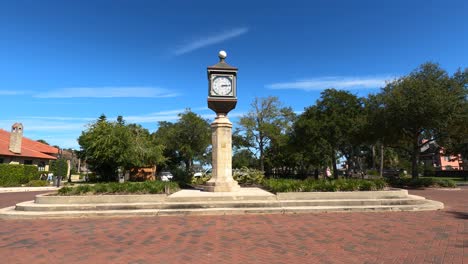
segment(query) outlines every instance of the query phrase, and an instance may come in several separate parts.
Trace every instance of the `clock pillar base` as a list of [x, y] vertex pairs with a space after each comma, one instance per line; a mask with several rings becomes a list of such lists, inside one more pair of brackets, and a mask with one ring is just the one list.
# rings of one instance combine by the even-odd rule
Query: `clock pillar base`
[[233, 192], [241, 190], [239, 184], [232, 178], [232, 124], [226, 116], [218, 113], [218, 114], [211, 126], [212, 130], [212, 177], [206, 184], [203, 191], [216, 192]]

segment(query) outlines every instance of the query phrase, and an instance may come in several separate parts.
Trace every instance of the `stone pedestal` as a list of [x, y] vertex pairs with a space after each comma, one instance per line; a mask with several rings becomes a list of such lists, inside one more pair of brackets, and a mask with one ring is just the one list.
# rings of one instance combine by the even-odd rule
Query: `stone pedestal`
[[211, 192], [232, 192], [239, 191], [240, 187], [237, 182], [232, 178], [232, 124], [226, 116], [222, 114], [218, 114], [211, 126], [212, 130], [212, 177], [206, 184], [204, 190]]

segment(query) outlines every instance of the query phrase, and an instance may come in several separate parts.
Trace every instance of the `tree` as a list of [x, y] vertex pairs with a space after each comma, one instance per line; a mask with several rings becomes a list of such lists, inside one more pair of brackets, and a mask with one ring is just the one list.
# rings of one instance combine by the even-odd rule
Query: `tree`
[[164, 122], [159, 122], [159, 127], [153, 136], [157, 141], [165, 147], [165, 153], [169, 159], [168, 162], [169, 167], [177, 167], [180, 162], [184, 162], [186, 171], [191, 173], [194, 160], [201, 160], [206, 152], [211, 142], [211, 134], [210, 127], [207, 121], [188, 109], [186, 112], [179, 114], [179, 119], [176, 123]]
[[387, 84], [380, 94], [384, 111], [385, 118], [388, 123], [388, 133], [392, 133], [395, 137], [392, 141], [391, 146], [405, 150], [411, 157], [412, 178], [418, 178], [418, 166], [421, 147], [434, 141], [438, 141], [442, 142], [448, 138], [450, 134], [450, 130], [455, 127], [457, 123], [464, 122], [462, 118], [464, 109], [464, 104], [466, 104], [466, 89], [456, 81], [456, 78], [452, 78], [442, 69], [437, 64], [429, 63], [424, 63], [408, 75]]
[[37, 142], [42, 143], [48, 145], [50, 144], [46, 141], [42, 139], [38, 139], [40, 140], [37, 140]]
[[65, 179], [68, 175], [67, 174], [68, 166], [67, 161], [65, 158], [61, 157], [54, 161], [51, 161], [49, 170], [53, 173], [54, 176], [59, 176], [63, 178], [61, 179]]
[[232, 168], [237, 169], [244, 167], [253, 168], [251, 167], [256, 167], [256, 165], [258, 161], [256, 157], [252, 154], [252, 152], [247, 149], [241, 149], [241, 150], [234, 152], [232, 159]]
[[318, 177], [318, 171], [327, 164], [331, 164], [331, 147], [326, 140], [322, 137], [320, 132], [321, 128], [321, 123], [318, 114], [318, 110], [316, 106], [312, 106], [305, 109], [304, 113], [302, 113], [294, 124], [293, 131], [291, 136], [290, 145], [293, 149], [293, 151], [298, 156], [299, 164], [308, 170], [310, 166], [316, 169], [315, 177]]
[[259, 167], [263, 172], [265, 169], [265, 150], [273, 141], [278, 140], [281, 135], [287, 133], [287, 131], [291, 126], [294, 119], [295, 115], [291, 108], [282, 107], [282, 105], [277, 97], [270, 97], [264, 98], [255, 98], [251, 105], [250, 111], [239, 120], [240, 132], [251, 147], [256, 150], [259, 157]]
[[102, 115], [97, 121], [89, 125], [88, 129], [82, 133], [78, 140], [81, 149], [80, 154], [81, 158], [85, 159], [90, 168], [103, 178], [103, 180], [115, 180], [115, 174], [119, 166], [125, 169], [130, 169], [134, 167], [147, 166], [155, 165], [164, 161], [164, 157], [162, 154], [163, 148], [154, 141], [147, 130], [138, 125], [134, 124], [126, 125], [122, 117], [116, 122], [108, 122], [106, 116]]
[[456, 85], [457, 85], [464, 89], [465, 95], [461, 109], [458, 113], [458, 115], [456, 119], [460, 121], [454, 123], [450, 130], [448, 130], [448, 136], [441, 140], [441, 145], [443, 145], [447, 153], [455, 154], [461, 154], [463, 158], [468, 158], [468, 92], [468, 68], [463, 71], [459, 70], [454, 74], [453, 79]]
[[364, 122], [363, 107], [362, 100], [349, 92], [332, 89], [326, 89], [321, 94], [321, 98], [318, 100], [315, 108], [311, 110], [310, 116], [315, 119], [318, 132], [322, 141], [327, 143], [324, 146], [328, 148], [328, 157], [330, 157], [332, 164], [334, 177], [338, 179], [337, 160], [339, 154], [344, 155], [348, 164], [352, 164], [352, 159], [356, 158], [359, 151], [357, 148], [362, 142], [361, 133]]

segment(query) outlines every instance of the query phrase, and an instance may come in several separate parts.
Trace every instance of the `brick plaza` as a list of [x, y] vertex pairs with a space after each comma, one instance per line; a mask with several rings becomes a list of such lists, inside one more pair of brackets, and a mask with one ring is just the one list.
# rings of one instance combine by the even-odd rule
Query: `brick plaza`
[[[213, 263], [468, 263], [468, 188], [463, 186], [461, 190], [416, 190], [409, 193], [446, 203], [443, 211], [374, 213], [331, 213], [284, 215], [200, 216], [109, 218], [88, 218], [21, 220], [0, 220], [0, 263]], [[31, 200], [36, 193], [0, 193], [0, 203], [2, 207], [13, 205], [20, 201]]]

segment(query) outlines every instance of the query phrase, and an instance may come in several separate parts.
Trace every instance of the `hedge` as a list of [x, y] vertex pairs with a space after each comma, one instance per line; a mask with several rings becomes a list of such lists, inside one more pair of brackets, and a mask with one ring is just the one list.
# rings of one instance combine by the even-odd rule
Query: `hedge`
[[383, 190], [386, 186], [385, 180], [379, 179], [370, 180], [354, 179], [325, 180], [306, 179], [306, 180], [287, 179], [267, 179], [262, 182], [263, 187], [267, 190], [275, 193], [280, 192], [327, 192], [350, 191], [372, 191]]
[[8, 187], [11, 186], [19, 186], [23, 184], [27, 184], [29, 181], [37, 179], [38, 175], [38, 168], [33, 165], [28, 165], [6, 164], [0, 164], [0, 186]]
[[117, 183], [113, 182], [109, 183], [100, 183], [92, 185], [88, 184], [84, 184], [73, 187], [63, 187], [58, 191], [58, 195], [64, 196], [77, 195], [91, 195], [114, 194], [162, 194], [167, 192], [172, 193], [180, 190], [179, 185], [175, 182], [149, 181], [145, 182], [133, 182]]
[[443, 187], [454, 188], [458, 185], [452, 180], [448, 179], [425, 178], [420, 178], [416, 179], [410, 178], [395, 178], [393, 179], [387, 179], [387, 182], [390, 186], [398, 188], [413, 188], [436, 187]]

